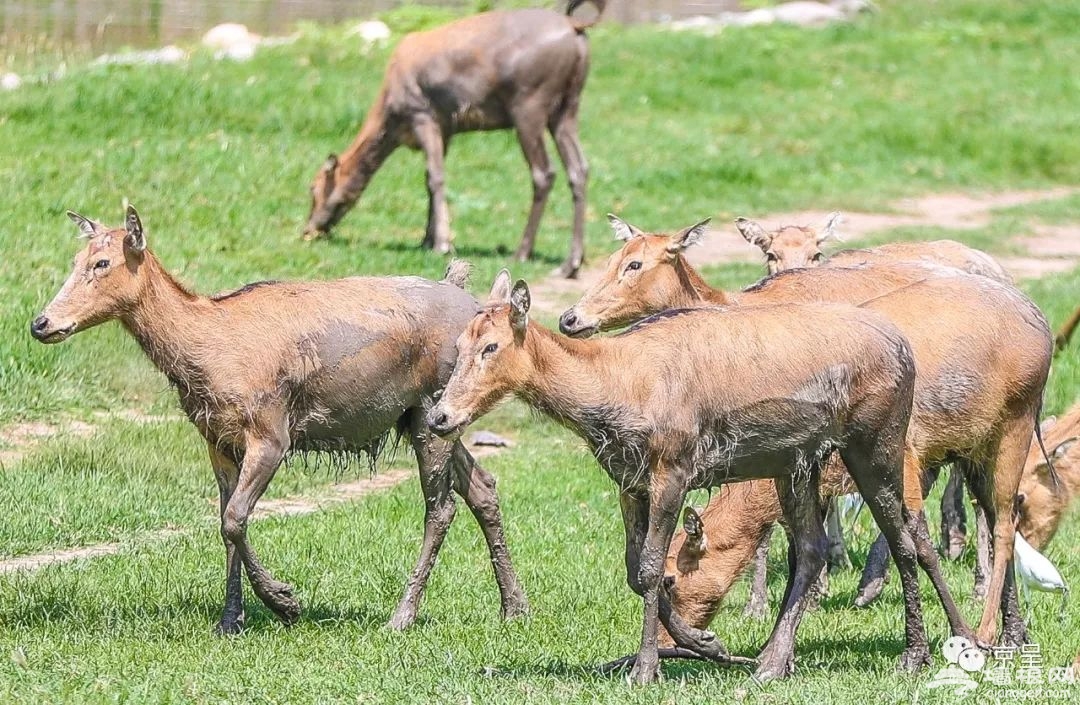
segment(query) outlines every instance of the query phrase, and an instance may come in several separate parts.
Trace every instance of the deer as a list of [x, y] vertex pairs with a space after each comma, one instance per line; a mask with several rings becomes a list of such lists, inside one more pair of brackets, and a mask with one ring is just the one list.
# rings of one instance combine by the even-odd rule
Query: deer
[[301, 609], [290, 585], [274, 578], [258, 557], [247, 535], [250, 515], [284, 459], [297, 454], [325, 451], [341, 459], [368, 454], [373, 464], [394, 434], [407, 439], [416, 454], [425, 505], [424, 535], [419, 558], [388, 626], [401, 630], [414, 623], [426, 583], [456, 511], [455, 492], [464, 499], [485, 535], [506, 619], [522, 614], [529, 608], [506, 545], [495, 482], [459, 441], [447, 442], [428, 432], [423, 416], [453, 369], [455, 339], [479, 307], [464, 288], [468, 265], [455, 261], [441, 283], [416, 277], [353, 277], [334, 281], [258, 282], [215, 296], [196, 295], [178, 282], [153, 253], [137, 210], [128, 205], [123, 227], [110, 228], [75, 212], [67, 212], [87, 241], [59, 293], [30, 324], [30, 334], [41, 343], [56, 344], [105, 322], [118, 320], [175, 389], [187, 418], [202, 434], [219, 490], [219, 521], [226, 554], [225, 603], [215, 632], [227, 636], [244, 630], [243, 572], [260, 601], [286, 625], [298, 621]]
[[[717, 305], [735, 307], [807, 301], [855, 303], [882, 313], [899, 327], [912, 345], [918, 370], [906, 469], [906, 508], [918, 518], [916, 529], [929, 540], [921, 501], [942, 463], [958, 463], [973, 495], [986, 512], [994, 553], [987, 597], [977, 632], [978, 643], [993, 643], [997, 634], [997, 613], [1001, 612], [1003, 642], [1024, 643], [1027, 631], [1020, 613], [1011, 563], [1014, 541], [1013, 502], [1033, 435], [1040, 440], [1038, 420], [1053, 347], [1047, 321], [1036, 305], [1016, 288], [989, 278], [926, 264], [904, 264], [787, 270], [768, 277], [738, 293], [713, 289], [687, 262], [683, 251], [704, 237], [706, 220], [671, 234], [649, 234], [610, 215], [617, 238], [626, 242], [611, 257], [599, 280], [560, 319], [560, 328], [566, 335], [586, 337], [666, 310]], [[1003, 351], [1000, 340], [1011, 341]]]
[[1033, 448], [1029, 451], [1017, 496], [1018, 521], [1017, 530], [1036, 549], [1043, 550], [1055, 535], [1070, 505], [1080, 493], [1080, 421], [1080, 404], [1076, 404], [1059, 418], [1050, 418], [1043, 422], [1042, 428], [1049, 454], [1049, 460]]
[[823, 514], [818, 489], [821, 462], [836, 448], [879, 524], [903, 562], [906, 645], [899, 662], [902, 668], [917, 669], [930, 662], [916, 576], [921, 565], [950, 609], [950, 626], [966, 630], [944, 583], [932, 546], [914, 536], [904, 505], [904, 447], [915, 377], [910, 347], [898, 329], [877, 313], [837, 304], [789, 304], [755, 307], [678, 309], [647, 319], [619, 336], [582, 341], [560, 336], [530, 319], [531, 293], [522, 279], [512, 286], [506, 269], [496, 277], [486, 304], [458, 339], [456, 366], [438, 402], [428, 413], [428, 426], [437, 434], [450, 439], [511, 393], [580, 436], [617, 487], [625, 532], [627, 582], [644, 603], [641, 643], [629, 678], [639, 684], [654, 681], [659, 670], [658, 625], [661, 621], [681, 649], [720, 659], [722, 648], [713, 634], [689, 627], [671, 606], [662, 587], [665, 558], [688, 490], [771, 477], [793, 537], [788, 588], [775, 628], [759, 656], [755, 677], [759, 682], [788, 676], [794, 672], [794, 636], [824, 560]]
[[1012, 278], [991, 255], [953, 240], [894, 242], [867, 248], [842, 250], [827, 256], [821, 248], [827, 242], [839, 240], [838, 229], [843, 217], [838, 210], [828, 215], [823, 226], [819, 230], [806, 226], [785, 226], [769, 231], [754, 221], [741, 217], [736, 220], [736, 227], [747, 242], [762, 250], [770, 274], [790, 269], [824, 265], [845, 267], [863, 264], [923, 261], [939, 265], [951, 266], [969, 273], [985, 276], [1010, 284]]
[[381, 88], [357, 136], [340, 157], [332, 153], [318, 171], [311, 187], [311, 208], [303, 238], [310, 240], [325, 236], [355, 204], [382, 163], [402, 144], [425, 153], [429, 202], [427, 226], [422, 246], [445, 254], [451, 251], [452, 238], [446, 194], [444, 160], [453, 134], [514, 128], [532, 176], [533, 198], [516, 259], [523, 262], [532, 256], [538, 227], [555, 177], [544, 142], [544, 131], [550, 132], [567, 173], [573, 202], [573, 233], [570, 251], [559, 271], [567, 278], [575, 277], [584, 259], [584, 228], [588, 168], [578, 135], [578, 114], [589, 65], [589, 49], [585, 31], [595, 23], [569, 17], [583, 3], [592, 2], [602, 14], [607, 0], [570, 0], [566, 15], [541, 9], [490, 12], [468, 17], [428, 31], [407, 34], [392, 53]]
[[[951, 267], [1011, 284], [1011, 278], [994, 258], [986, 253], [951, 240], [888, 243], [871, 248], [844, 250], [827, 257], [821, 248], [826, 242], [839, 240], [838, 230], [844, 216], [837, 210], [827, 215], [822, 228], [787, 225], [770, 231], [757, 222], [744, 218], [735, 220], [736, 229], [748, 243], [759, 248], [765, 256], [768, 273], [772, 274], [789, 269], [822, 266], [850, 266], [887, 263], [922, 262]], [[964, 506], [963, 475], [955, 470], [950, 473], [941, 501], [941, 551], [946, 557], [954, 560], [960, 557], [966, 544], [966, 512]], [[864, 572], [858, 606], [868, 604], [879, 595], [887, 574], [887, 554], [879, 541]], [[975, 505], [978, 544], [975, 597], [985, 597], [988, 575], [984, 558], [989, 556], [987, 522], [980, 507]], [[836, 514], [834, 499], [828, 523], [830, 570], [850, 566]], [[763, 575], [752, 582], [755, 588], [747, 607], [747, 615], [763, 617], [764, 579]], [[766, 535], [755, 561], [755, 572], [765, 571], [768, 535]]]

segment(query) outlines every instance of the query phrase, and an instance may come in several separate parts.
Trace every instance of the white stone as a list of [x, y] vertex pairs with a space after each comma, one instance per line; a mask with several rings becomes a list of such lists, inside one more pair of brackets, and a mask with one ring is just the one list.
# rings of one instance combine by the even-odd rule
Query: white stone
[[17, 90], [22, 84], [22, 79], [16, 74], [12, 72], [8, 72], [0, 75], [0, 89], [7, 90]]
[[245, 25], [236, 23], [223, 23], [212, 28], [205, 33], [202, 39], [202, 44], [208, 48], [226, 52], [235, 47], [252, 46], [257, 45], [260, 39], [259, 35], [250, 32]]
[[387, 41], [391, 36], [391, 30], [385, 23], [377, 20], [363, 21], [351, 29], [348, 33], [349, 36], [358, 36], [364, 44], [373, 44]]

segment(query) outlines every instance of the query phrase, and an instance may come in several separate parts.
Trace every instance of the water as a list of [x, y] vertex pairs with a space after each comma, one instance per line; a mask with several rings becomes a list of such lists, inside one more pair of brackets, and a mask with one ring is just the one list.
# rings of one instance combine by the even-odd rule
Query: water
[[[402, 0], [0, 0], [0, 66], [22, 54], [40, 51], [79, 51], [97, 55], [125, 47], [148, 48], [195, 41], [208, 29], [222, 22], [237, 22], [262, 35], [286, 35], [298, 20], [308, 20], [331, 23], [352, 19], [362, 19], [403, 4]], [[644, 22], [702, 14], [714, 14], [737, 6], [737, 0], [610, 0], [604, 21], [621, 22]], [[476, 3], [469, 0], [412, 0], [412, 4], [426, 4], [475, 7]]]

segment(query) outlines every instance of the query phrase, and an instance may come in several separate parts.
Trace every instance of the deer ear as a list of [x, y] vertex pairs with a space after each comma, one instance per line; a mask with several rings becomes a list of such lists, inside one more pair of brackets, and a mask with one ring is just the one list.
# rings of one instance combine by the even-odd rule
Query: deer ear
[[772, 236], [763, 229], [757, 222], [749, 220], [740, 216], [735, 221], [735, 225], [746, 241], [758, 247], [763, 251], [767, 251], [771, 245], [772, 240]]
[[671, 254], [676, 254], [701, 241], [706, 231], [706, 228], [711, 219], [708, 218], [699, 222], [694, 225], [684, 229], [669, 238], [669, 242], [666, 247], [666, 251]]
[[323, 171], [330, 175], [335, 172], [339, 164], [338, 158], [336, 154], [330, 153], [323, 166]]
[[1079, 439], [1074, 436], [1063, 441], [1056, 446], [1051, 453], [1055, 462], [1065, 456]]
[[490, 290], [487, 303], [491, 305], [510, 303], [511, 279], [510, 273], [505, 267], [497, 275]]
[[79, 227], [82, 237], [91, 238], [101, 232], [101, 228], [100, 224], [77, 213], [69, 210], [65, 214]]
[[840, 239], [837, 229], [843, 220], [842, 214], [838, 211], [834, 211], [827, 216], [825, 224], [818, 233], [817, 240], [817, 244], [821, 244], [827, 241]]
[[644, 235], [644, 232], [638, 228], [624, 221], [613, 214], [609, 213], [607, 217], [617, 240], [626, 241], [639, 236]]
[[146, 240], [144, 230], [141, 221], [137, 212], [133, 206], [128, 205], [126, 210], [125, 223], [126, 234], [125, 245], [134, 252], [141, 253], [146, 249]]
[[528, 312], [531, 305], [531, 296], [527, 283], [523, 280], [518, 280], [514, 285], [513, 289], [510, 295], [510, 322], [516, 333], [523, 334], [527, 328], [528, 322]]
[[686, 534], [686, 545], [693, 550], [698, 551], [703, 551], [706, 547], [707, 543], [704, 531], [704, 524], [698, 512], [689, 505], [685, 507], [683, 514], [683, 528]]
[[1041, 423], [1039, 429], [1041, 434], [1045, 434], [1056, 424], [1057, 420], [1057, 416], [1049, 416], [1044, 419]]

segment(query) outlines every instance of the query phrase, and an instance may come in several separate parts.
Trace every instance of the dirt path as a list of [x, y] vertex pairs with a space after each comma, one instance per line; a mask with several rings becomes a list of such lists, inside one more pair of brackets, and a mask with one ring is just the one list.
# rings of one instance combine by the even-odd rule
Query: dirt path
[[[897, 201], [888, 213], [845, 212], [841, 231], [845, 239], [856, 241], [879, 232], [901, 227], [935, 227], [960, 231], [985, 227], [992, 222], [994, 210], [1068, 197], [1080, 193], [1080, 188], [1061, 188], [981, 194], [938, 194]], [[1017, 278], [1039, 277], [1068, 270], [1080, 264], [1080, 223], [1053, 226], [1032, 222], [1029, 229], [1033, 235], [1018, 236], [1010, 242], [1025, 254], [997, 258]], [[393, 487], [413, 476], [414, 469], [399, 468], [387, 470], [368, 479], [336, 485], [315, 496], [300, 496], [264, 501], [256, 508], [255, 518], [307, 515]], [[174, 528], [142, 534], [125, 542], [116, 542], [28, 555], [0, 561], [0, 574], [36, 570], [45, 566], [118, 553], [130, 548], [164, 540], [187, 533]], [[86, 437], [93, 435], [97, 426], [73, 419], [60, 424], [30, 423], [13, 425], [0, 430], [0, 466], [13, 464], [42, 442], [63, 433]], [[541, 315], [554, 318], [580, 297], [580, 293], [599, 278], [607, 252], [593, 253], [593, 264], [575, 281], [551, 276], [532, 286], [534, 307]], [[737, 262], [762, 264], [761, 252], [744, 241], [731, 224], [724, 223], [713, 229], [702, 243], [689, 251], [689, 260], [697, 267]], [[786, 224], [813, 225], [823, 223], [828, 213], [824, 209], [771, 214], [755, 218], [770, 228]], [[96, 424], [118, 419], [139, 423], [158, 423], [183, 419], [179, 416], [151, 416], [134, 410], [95, 414]], [[473, 446], [469, 448], [477, 458], [489, 455], [499, 449]]]
[[[889, 212], [879, 213], [845, 211], [841, 231], [845, 240], [856, 241], [881, 232], [901, 227], [935, 227], [960, 231], [982, 228], [992, 223], [994, 211], [1007, 208], [1063, 198], [1080, 193], [1080, 188], [1060, 187], [1051, 189], [979, 194], [937, 194], [894, 202]], [[1023, 251], [1024, 255], [997, 257], [1003, 265], [1015, 278], [1031, 278], [1066, 271], [1080, 264], [1080, 223], [1061, 226], [1050, 226], [1032, 222], [1031, 229], [1035, 236], [1019, 236], [1008, 243]], [[700, 244], [688, 250], [688, 258], [695, 267], [733, 263], [764, 264], [760, 251], [745, 241], [731, 223], [716, 223]], [[592, 265], [581, 273], [579, 279], [570, 281], [554, 277], [538, 282], [532, 289], [534, 306], [543, 316], [556, 317], [579, 298], [582, 292], [598, 279], [607, 255], [616, 248], [613, 243], [609, 250], [592, 253]], [[768, 214], [754, 218], [769, 228], [789, 224], [817, 226], [824, 223], [829, 210], [807, 210], [794, 212]]]

